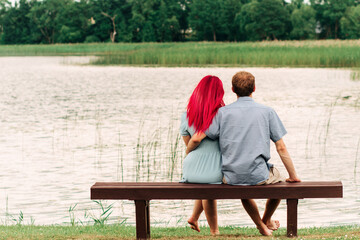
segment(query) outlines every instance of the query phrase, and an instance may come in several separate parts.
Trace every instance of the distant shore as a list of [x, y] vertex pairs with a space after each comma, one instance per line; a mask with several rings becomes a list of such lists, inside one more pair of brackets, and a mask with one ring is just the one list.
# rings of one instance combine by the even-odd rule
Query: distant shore
[[[136, 232], [135, 227], [123, 225], [106, 225], [84, 226], [41, 226], [19, 225], [13, 226], [0, 226], [0, 233], [1, 239], [135, 239]], [[234, 227], [229, 226], [225, 227], [220, 227], [220, 231], [221, 235], [216, 237], [211, 237], [208, 227], [202, 227], [200, 234], [187, 227], [171, 227], [167, 228], [161, 227], [151, 227], [151, 235], [152, 239], [240, 239], [245, 238], [258, 239], [265, 239], [258, 232], [256, 228], [242, 227]], [[345, 226], [310, 228], [299, 229], [298, 234], [299, 238], [308, 239], [360, 239], [360, 225], [354, 225], [352, 226]], [[277, 239], [286, 239], [286, 228], [281, 228], [272, 235]]]
[[0, 45], [0, 56], [97, 56], [99, 57], [91, 61], [91, 64], [98, 65], [122, 65], [145, 66], [184, 67], [235, 67], [239, 66], [258, 67], [299, 67], [332, 68], [343, 68], [360, 69], [360, 40], [308, 40], [306, 41], [282, 41], [260, 42], [242, 42], [238, 43], [222, 42], [195, 42], [173, 43], [120, 43], [66, 44], [44, 45]]

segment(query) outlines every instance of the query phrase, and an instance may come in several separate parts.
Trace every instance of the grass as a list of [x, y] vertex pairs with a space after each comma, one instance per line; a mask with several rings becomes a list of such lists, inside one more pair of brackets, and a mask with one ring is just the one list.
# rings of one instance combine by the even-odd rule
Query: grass
[[[23, 226], [0, 226], [0, 233], [1, 239], [135, 239], [135, 227], [122, 225], [70, 226], [31, 226], [25, 225]], [[286, 239], [286, 228], [281, 228], [273, 234], [273, 237], [264, 237], [259, 234], [256, 228], [242, 227], [220, 227], [221, 236], [213, 237], [209, 234], [209, 228], [203, 226], [200, 234], [187, 227], [168, 228], [154, 227], [151, 228], [151, 235], [152, 239], [274, 239]], [[298, 239], [360, 239], [360, 225], [352, 226], [323, 227], [319, 228], [306, 228], [298, 230]]]
[[[111, 44], [107, 43], [85, 44], [29, 45], [0, 45], [0, 56], [83, 56], [90, 55], [99, 57], [90, 63], [97, 65], [124, 65], [184, 67], [193, 66], [223, 66], [227, 67], [242, 66], [277, 67], [319, 67], [342, 68], [360, 68], [360, 40], [319, 40], [317, 41], [289, 41], [267, 42], [254, 42], [232, 43], [223, 42], [219, 43], [209, 42], [162, 43], [123, 43]], [[357, 78], [356, 74], [353, 78]]]

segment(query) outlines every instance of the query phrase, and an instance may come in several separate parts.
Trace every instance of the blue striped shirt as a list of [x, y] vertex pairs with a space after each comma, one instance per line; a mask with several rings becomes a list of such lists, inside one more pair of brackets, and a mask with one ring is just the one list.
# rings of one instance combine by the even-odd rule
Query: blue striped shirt
[[277, 142], [287, 133], [281, 121], [275, 111], [271, 108], [257, 103], [250, 97], [240, 97], [236, 102], [220, 108], [212, 123], [206, 133], [207, 136], [213, 139], [219, 138], [220, 149], [222, 156], [222, 171], [228, 184], [237, 185], [255, 185], [268, 179], [269, 177], [269, 169], [273, 165], [267, 162], [270, 158], [270, 140]]

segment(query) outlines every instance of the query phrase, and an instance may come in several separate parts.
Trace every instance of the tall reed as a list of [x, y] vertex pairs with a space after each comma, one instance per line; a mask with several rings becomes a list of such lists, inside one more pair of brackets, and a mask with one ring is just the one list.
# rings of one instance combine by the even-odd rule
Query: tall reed
[[69, 207], [68, 212], [70, 221], [70, 225], [73, 226], [77, 225], [76, 224], [76, 220], [74, 211], [77, 205], [77, 203]]
[[357, 144], [357, 146], [355, 158], [354, 175], [354, 179], [356, 179], [357, 167], [358, 156], [359, 152], [360, 144], [360, 136]]
[[117, 163], [117, 181], [119, 181], [120, 180], [119, 175], [121, 172], [121, 182], [125, 181], [124, 180], [124, 167], [123, 163], [124, 159], [123, 158], [123, 154], [121, 146], [121, 134], [119, 129], [118, 132], [118, 149], [117, 156], [118, 154]]
[[352, 71], [350, 75], [350, 79], [353, 81], [360, 81], [360, 70], [355, 70], [357, 71]]
[[340, 99], [340, 94], [339, 97], [338, 95], [333, 103], [332, 102], [328, 109], [328, 115], [327, 122], [325, 128], [324, 145], [323, 151], [324, 157], [326, 154], [326, 148], [327, 140], [329, 135], [331, 119], [333, 112], [338, 100]]

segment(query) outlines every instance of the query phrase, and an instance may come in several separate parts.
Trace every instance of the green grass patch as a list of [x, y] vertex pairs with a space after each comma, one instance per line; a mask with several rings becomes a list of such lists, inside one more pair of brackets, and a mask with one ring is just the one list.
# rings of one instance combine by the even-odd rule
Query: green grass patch
[[346, 40], [342, 41], [334, 40], [320, 40], [318, 41], [290, 41], [268, 42], [248, 42], [236, 43], [214, 42], [158, 43], [123, 43], [67, 44], [45, 45], [0, 45], [0, 56], [85, 56], [90, 55], [99, 57], [90, 63], [97, 65], [122, 65], [155, 66], [181, 67], [204, 66], [230, 67], [241, 66], [276, 67], [308, 67], [341, 68], [360, 68], [360, 40]]
[[[15, 226], [0, 226], [0, 233], [1, 239], [135, 239], [136, 232], [135, 227], [122, 225], [86, 226], [38, 226], [19, 225]], [[200, 234], [187, 227], [172, 227], [167, 228], [159, 227], [151, 227], [151, 237], [154, 239], [271, 239], [271, 237], [264, 237], [259, 234], [256, 228], [242, 227], [220, 227], [221, 236], [212, 237], [209, 233], [209, 228], [202, 226]], [[360, 239], [360, 225], [353, 226], [324, 227], [318, 228], [306, 228], [298, 230], [299, 239]], [[275, 231], [272, 238], [281, 239], [286, 239], [286, 228], [281, 228], [277, 231]]]

